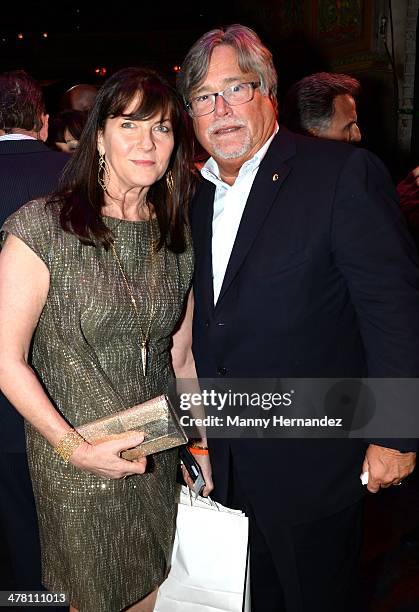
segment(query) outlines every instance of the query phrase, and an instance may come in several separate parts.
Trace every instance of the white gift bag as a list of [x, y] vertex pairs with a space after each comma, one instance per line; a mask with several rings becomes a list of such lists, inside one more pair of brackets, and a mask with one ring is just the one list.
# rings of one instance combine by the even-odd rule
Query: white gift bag
[[250, 612], [250, 597], [248, 587], [247, 555], [248, 547], [248, 518], [240, 511], [227, 508], [206, 498], [199, 497], [195, 500], [187, 487], [182, 487], [178, 509], [176, 529], [171, 568], [168, 577], [160, 587], [154, 612]]

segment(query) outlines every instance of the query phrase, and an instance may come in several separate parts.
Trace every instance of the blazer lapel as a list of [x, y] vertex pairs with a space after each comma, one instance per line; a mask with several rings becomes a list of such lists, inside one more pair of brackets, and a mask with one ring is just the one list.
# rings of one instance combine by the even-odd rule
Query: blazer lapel
[[239, 227], [216, 306], [217, 308], [237, 274], [247, 255], [274, 202], [277, 195], [291, 168], [284, 162], [295, 155], [295, 141], [292, 133], [282, 127], [279, 133], [275, 136], [260, 166], [251, 189]]

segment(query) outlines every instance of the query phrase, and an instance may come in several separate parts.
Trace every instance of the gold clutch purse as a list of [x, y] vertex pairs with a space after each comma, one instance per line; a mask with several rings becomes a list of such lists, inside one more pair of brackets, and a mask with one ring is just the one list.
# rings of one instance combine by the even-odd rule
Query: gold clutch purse
[[126, 432], [133, 430], [144, 432], [145, 436], [144, 442], [138, 446], [121, 452], [121, 457], [130, 461], [187, 443], [187, 437], [171, 404], [169, 399], [166, 395], [162, 395], [127, 409], [85, 424], [76, 428], [80, 435], [91, 444], [97, 444], [104, 441], [122, 438]]

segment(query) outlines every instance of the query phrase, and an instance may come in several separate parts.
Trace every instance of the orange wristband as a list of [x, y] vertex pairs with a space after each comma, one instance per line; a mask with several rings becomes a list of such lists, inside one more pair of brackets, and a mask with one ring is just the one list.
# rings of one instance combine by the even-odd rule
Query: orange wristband
[[208, 455], [209, 453], [208, 449], [206, 448], [194, 446], [188, 446], [188, 450], [189, 450], [191, 454], [196, 455]]

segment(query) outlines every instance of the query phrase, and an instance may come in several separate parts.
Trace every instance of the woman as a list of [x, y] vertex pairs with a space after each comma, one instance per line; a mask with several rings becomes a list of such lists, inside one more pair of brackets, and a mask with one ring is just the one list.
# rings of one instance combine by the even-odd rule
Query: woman
[[[0, 387], [28, 422], [27, 434], [28, 454], [40, 521], [44, 583], [49, 590], [68, 593], [73, 611], [112, 612], [126, 608], [145, 612], [153, 609], [157, 586], [165, 579], [174, 531], [176, 449], [154, 455], [153, 468], [145, 473], [146, 461], [130, 462], [120, 458], [120, 452], [143, 441], [142, 433], [132, 432], [122, 439], [91, 446], [73, 430], [77, 426], [144, 401], [167, 391], [171, 370], [170, 345], [172, 332], [180, 317], [192, 276], [192, 253], [186, 225], [186, 206], [191, 194], [189, 147], [180, 103], [173, 91], [155, 72], [131, 67], [117, 72], [103, 86], [92, 109], [78, 147], [67, 168], [60, 192], [47, 202], [29, 202], [4, 223], [0, 267]], [[173, 367], [177, 376], [190, 377], [195, 372], [190, 349], [191, 298], [186, 315], [173, 340]], [[27, 361], [32, 342], [31, 367]]]
[[87, 119], [87, 112], [75, 110], [66, 110], [58, 113], [50, 119], [48, 129], [48, 137], [46, 144], [54, 150], [70, 154], [74, 153], [77, 147], [85, 124]]

